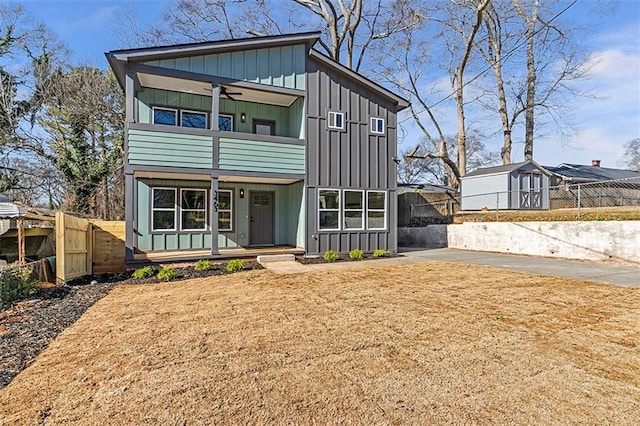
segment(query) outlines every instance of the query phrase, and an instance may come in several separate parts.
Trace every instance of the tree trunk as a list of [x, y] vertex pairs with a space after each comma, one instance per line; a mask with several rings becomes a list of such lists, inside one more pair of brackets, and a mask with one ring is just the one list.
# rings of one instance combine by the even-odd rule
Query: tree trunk
[[525, 123], [525, 139], [524, 156], [525, 160], [533, 160], [534, 118], [535, 88], [536, 80], [536, 74], [534, 56], [534, 45], [535, 19], [532, 19], [529, 23], [527, 34], [527, 91], [526, 100]]

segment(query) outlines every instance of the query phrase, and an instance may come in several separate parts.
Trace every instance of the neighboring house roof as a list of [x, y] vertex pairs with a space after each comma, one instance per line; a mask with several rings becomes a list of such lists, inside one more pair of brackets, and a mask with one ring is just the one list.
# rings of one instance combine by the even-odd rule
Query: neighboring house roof
[[634, 178], [640, 178], [640, 172], [631, 170], [616, 169], [597, 166], [573, 164], [563, 163], [556, 167], [551, 167], [545, 166], [546, 169], [554, 175], [559, 177], [567, 181], [581, 181], [579, 182], [614, 180]]
[[490, 167], [484, 168], [480, 168], [463, 176], [462, 179], [469, 177], [481, 176], [483, 175], [498, 174], [509, 173], [530, 164], [534, 166], [546, 175], [550, 175], [549, 171], [547, 171], [544, 167], [540, 165], [536, 162], [532, 160], [528, 160], [522, 162]]
[[0, 219], [4, 219], [15, 218], [21, 216], [21, 212], [17, 204], [14, 204], [12, 199], [0, 193]]
[[390, 99], [398, 104], [398, 111], [409, 107], [409, 101], [389, 90], [317, 51], [310, 48], [320, 40], [321, 32], [305, 32], [291, 34], [231, 39], [224, 40], [151, 47], [116, 50], [104, 53], [114, 72], [119, 83], [124, 89], [125, 83], [125, 65], [128, 61], [137, 63], [161, 59], [167, 59], [196, 56], [233, 51], [300, 44], [306, 44], [310, 50], [309, 56], [328, 66], [339, 73]]

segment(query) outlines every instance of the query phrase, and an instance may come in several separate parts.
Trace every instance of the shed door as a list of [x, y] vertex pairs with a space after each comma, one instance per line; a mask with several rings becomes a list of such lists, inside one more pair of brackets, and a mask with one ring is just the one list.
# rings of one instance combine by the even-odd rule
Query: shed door
[[521, 209], [542, 209], [542, 175], [535, 173], [523, 173], [519, 175], [520, 193], [519, 197]]
[[255, 246], [274, 245], [274, 193], [270, 192], [251, 192], [250, 199], [250, 245]]

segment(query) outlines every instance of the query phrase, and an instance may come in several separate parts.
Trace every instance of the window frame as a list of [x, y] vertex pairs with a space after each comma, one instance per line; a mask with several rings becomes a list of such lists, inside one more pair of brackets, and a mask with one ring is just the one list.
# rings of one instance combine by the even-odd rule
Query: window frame
[[[388, 191], [384, 190], [367, 190], [366, 201], [366, 226], [367, 230], [382, 231], [387, 230], [388, 226], [387, 222], [388, 214]], [[369, 209], [369, 193], [385, 193], [384, 200], [384, 209]], [[384, 226], [381, 228], [374, 228], [370, 227], [369, 222], [369, 212], [383, 212], [384, 214], [383, 218]]]
[[[342, 189], [342, 218], [343, 230], [348, 231], [353, 231], [364, 230], [366, 229], [365, 224], [366, 226], [365, 219], [366, 221], [365, 214], [366, 210], [365, 206], [366, 202], [365, 197], [365, 191], [358, 189]], [[362, 216], [361, 227], [357, 228], [353, 228], [347, 227], [346, 216], [346, 212], [361, 212]], [[357, 209], [347, 208], [346, 203], [347, 199], [346, 192], [356, 192], [360, 193], [361, 197], [361, 208]]]
[[230, 194], [230, 209], [221, 209], [218, 205], [218, 217], [220, 212], [229, 212], [230, 218], [229, 225], [229, 229], [220, 229], [219, 222], [219, 217], [218, 220], [218, 232], [233, 232], [234, 215], [233, 214], [234, 204], [233, 189], [218, 189], [218, 203], [219, 201], [219, 197], [220, 193], [224, 192]]
[[258, 134], [256, 131], [258, 126], [260, 125], [269, 126], [271, 131], [269, 135], [264, 135], [266, 134], [261, 133], [258, 135], [267, 136], [276, 136], [276, 121], [274, 120], [264, 119], [258, 118], [254, 118], [252, 121], [252, 126], [253, 134]]
[[[208, 204], [207, 189], [203, 188], [191, 188], [187, 187], [183, 188], [179, 188], [180, 200], [179, 208], [180, 212], [180, 231], [191, 232], [205, 232], [209, 230], [208, 217]], [[204, 192], [204, 209], [187, 209], [183, 208], [182, 203], [183, 200], [182, 195], [184, 191], [191, 191]], [[204, 210], [204, 228], [183, 228], [183, 212], [189, 212], [194, 211], [199, 212]]]
[[[329, 130], [345, 130], [346, 126], [346, 115], [344, 112], [340, 111], [331, 111], [331, 110], [327, 112], [327, 126]], [[342, 118], [342, 126], [340, 127], [336, 126], [335, 122], [336, 122], [335, 116], [336, 118], [339, 114]], [[334, 117], [333, 124], [332, 123], [332, 116]]]
[[[178, 223], [176, 219], [178, 218], [178, 214], [176, 210], [178, 208], [177, 199], [178, 188], [172, 187], [151, 187], [151, 211], [150, 226], [151, 232], [174, 232], [178, 231]], [[170, 190], [174, 192], [174, 204], [173, 209], [165, 208], [155, 208], [155, 190]], [[174, 227], [170, 228], [156, 229], [154, 226], [154, 213], [157, 211], [173, 211], [174, 215]]]
[[[172, 126], [174, 127], [179, 126], [179, 121], [181, 118], [181, 114], [179, 114], [179, 109], [175, 108], [160, 106], [152, 106], [151, 111], [151, 124], [156, 125]], [[156, 123], [155, 120], [155, 111], [157, 110], [161, 110], [174, 112], [175, 114], [175, 124]]]
[[[341, 224], [342, 218], [342, 202], [341, 200], [342, 196], [342, 192], [340, 189], [332, 188], [318, 188], [317, 198], [318, 204], [317, 203], [318, 212], [317, 216], [318, 224], [318, 232], [327, 232], [338, 231], [342, 230]], [[321, 208], [320, 201], [321, 191], [329, 191], [338, 193], [338, 209], [333, 209]], [[337, 211], [338, 213], [337, 228], [322, 228], [320, 218], [322, 212], [334, 212]]]
[[[182, 127], [192, 129], [198, 129], [205, 130], [209, 129], [209, 113], [205, 111], [201, 111], [185, 109], [178, 109], [179, 113], [180, 120], [179, 127]], [[203, 115], [205, 119], [205, 126], [204, 128], [196, 127], [184, 126], [183, 123], [183, 113], [187, 113]]]
[[227, 132], [234, 132], [235, 130], [235, 116], [234, 114], [226, 113], [219, 113], [218, 116], [218, 130], [222, 132], [226, 132], [228, 131], [226, 130], [221, 130], [219, 125], [219, 121], [220, 117], [230, 118], [231, 120], [231, 128], [232, 129]]
[[[370, 132], [371, 134], [380, 135], [384, 135], [385, 133], [385, 119], [381, 117], [370, 117]], [[378, 132], [378, 127], [377, 125], [378, 123], [382, 123], [382, 130]], [[374, 126], [374, 123], [376, 123], [376, 126]]]

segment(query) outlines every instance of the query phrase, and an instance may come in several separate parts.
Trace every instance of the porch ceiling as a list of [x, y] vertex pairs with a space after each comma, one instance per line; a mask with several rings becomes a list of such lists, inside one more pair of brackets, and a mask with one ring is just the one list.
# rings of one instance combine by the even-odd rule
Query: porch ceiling
[[[142, 72], [138, 72], [137, 75], [140, 84], [144, 87], [208, 96], [212, 96], [212, 86], [206, 82], [178, 78]], [[281, 106], [289, 107], [298, 98], [295, 96], [281, 93], [277, 93], [266, 90], [262, 91], [243, 87], [236, 86], [232, 84], [225, 84], [224, 86], [228, 92], [235, 93], [239, 93], [231, 95], [234, 100]]]
[[286, 178], [256, 177], [243, 176], [239, 176], [219, 175], [219, 182], [240, 183], [246, 183], [269, 184], [289, 184], [300, 181], [301, 179]]

